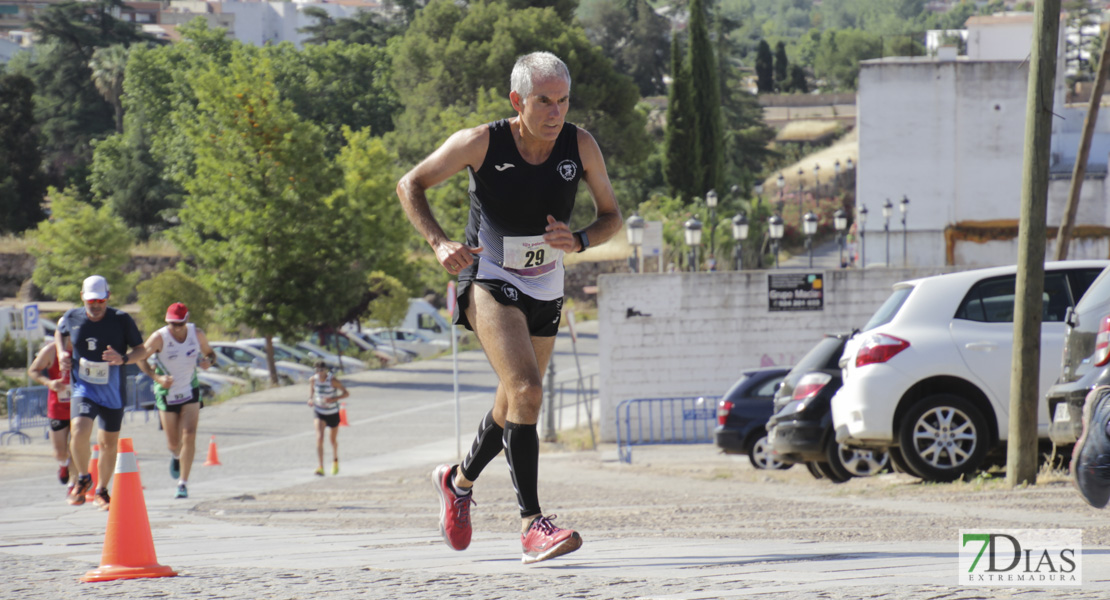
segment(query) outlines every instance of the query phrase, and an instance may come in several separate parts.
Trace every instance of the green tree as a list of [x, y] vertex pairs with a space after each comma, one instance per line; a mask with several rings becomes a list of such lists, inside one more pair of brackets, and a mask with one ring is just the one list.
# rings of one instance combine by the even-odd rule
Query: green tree
[[[368, 278], [369, 287], [375, 292], [375, 298], [369, 308], [369, 317], [391, 332], [402, 323], [408, 312], [410, 292], [399, 280], [380, 271], [373, 271]], [[396, 348], [393, 342], [395, 337], [390, 334], [391, 350], [396, 355]]]
[[698, 183], [697, 195], [701, 196], [710, 190], [720, 189], [722, 181], [723, 151], [720, 87], [717, 61], [709, 36], [706, 7], [702, 0], [691, 0], [690, 7], [691, 17], [689, 25], [690, 37], [690, 49], [689, 56], [697, 134], [701, 163], [703, 167], [702, 176]]
[[122, 219], [140, 241], [147, 241], [153, 233], [168, 226], [166, 211], [179, 207], [182, 190], [172, 182], [164, 179], [162, 166], [151, 154], [149, 145], [145, 138], [145, 128], [136, 124], [122, 134], [114, 134], [94, 144], [94, 156], [89, 175], [90, 190], [95, 201], [110, 206], [114, 213]]
[[786, 86], [789, 63], [787, 55], [785, 42], [780, 40], [776, 43], [774, 59], [774, 76], [776, 88], [782, 92]]
[[690, 72], [682, 50], [678, 35], [673, 35], [671, 47], [672, 83], [668, 99], [668, 103], [664, 141], [665, 148], [664, 167], [665, 180], [672, 196], [685, 198], [687, 202], [697, 195], [701, 172], [700, 148], [697, 142], [697, 128]]
[[161, 327], [165, 321], [166, 309], [175, 302], [183, 302], [189, 308], [189, 321], [203, 329], [208, 326], [210, 315], [214, 307], [211, 295], [197, 280], [176, 269], [169, 269], [139, 283], [136, 287], [140, 307], [139, 324], [144, 331], [152, 332]]
[[591, 42], [601, 48], [603, 53], [611, 60], [616, 71], [631, 76], [643, 97], [659, 95], [666, 92], [664, 77], [668, 69], [669, 58], [667, 37], [669, 32], [669, 25], [666, 19], [657, 14], [644, 0], [593, 0], [579, 8], [579, 20]]
[[115, 306], [127, 302], [139, 273], [124, 273], [131, 257], [129, 253], [133, 240], [125, 225], [106, 207], [97, 208], [76, 198], [73, 190], [59, 191], [51, 187], [48, 193], [52, 209], [51, 219], [40, 223], [28, 236], [31, 242], [29, 250], [36, 260], [32, 280], [47, 296], [66, 301], [80, 302], [81, 282], [90, 275], [99, 274], [107, 279]]
[[402, 32], [401, 24], [390, 20], [380, 13], [369, 10], [363, 10], [348, 18], [335, 19], [324, 9], [314, 6], [308, 6], [303, 11], [304, 16], [316, 19], [315, 24], [298, 29], [298, 32], [309, 35], [304, 44], [326, 45], [331, 42], [343, 42], [351, 44], [362, 44], [383, 48], [391, 38]]
[[128, 55], [128, 49], [120, 44], [94, 49], [89, 64], [91, 75], [95, 88], [113, 108], [116, 132], [123, 132], [123, 108], [122, 104], [123, 82]]
[[313, 324], [334, 322], [365, 286], [364, 268], [358, 264], [358, 228], [350, 226], [353, 215], [343, 196], [331, 194], [338, 186], [339, 171], [325, 157], [324, 133], [316, 126], [297, 117], [290, 102], [281, 98], [276, 87], [271, 61], [240, 47], [233, 50], [228, 66], [212, 65], [193, 74], [190, 82], [198, 101], [196, 117], [183, 124], [196, 156], [195, 173], [184, 182], [188, 195], [173, 235], [186, 257], [197, 265], [196, 278], [214, 294], [226, 323], [250, 326], [265, 338], [272, 384], [278, 382], [271, 342], [274, 336], [293, 337]]
[[35, 57], [28, 66], [27, 74], [36, 84], [36, 119], [41, 129], [45, 167], [51, 182], [83, 185], [88, 164], [91, 160], [91, 141], [116, 130], [112, 106], [97, 90], [93, 80], [90, 62], [96, 49], [119, 44], [126, 46], [138, 43], [154, 43], [155, 39], [145, 35], [132, 23], [119, 20], [115, 16], [123, 7], [123, 0], [97, 0], [93, 2], [67, 2], [52, 4], [33, 18], [29, 26], [37, 40]]
[[809, 92], [805, 71], [800, 65], [792, 65], [790, 71], [790, 77], [788, 85], [790, 91], [797, 93], [805, 94]]
[[32, 227], [45, 217], [41, 205], [46, 188], [41, 170], [42, 158], [39, 149], [39, 140], [34, 130], [33, 82], [27, 77], [17, 74], [0, 75], [0, 215], [4, 215], [0, 222], [0, 233], [17, 233]]
[[757, 51], [755, 63], [755, 69], [757, 77], [757, 88], [760, 93], [772, 93], [774, 90], [774, 73], [773, 56], [770, 47], [765, 40], [760, 40]]

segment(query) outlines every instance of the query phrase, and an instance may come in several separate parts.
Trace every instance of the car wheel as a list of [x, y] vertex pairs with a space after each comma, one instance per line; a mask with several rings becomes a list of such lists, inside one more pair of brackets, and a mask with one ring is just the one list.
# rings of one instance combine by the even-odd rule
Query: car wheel
[[812, 476], [817, 480], [824, 479], [824, 475], [818, 467], [818, 463], [811, 461], [805, 463], [807, 469]]
[[900, 448], [896, 447], [888, 447], [887, 452], [891, 463], [895, 471], [920, 478], [921, 476], [913, 471], [906, 462]]
[[907, 412], [899, 432], [900, 444], [903, 456], [911, 471], [917, 473], [926, 481], [947, 482], [978, 470], [986, 456], [989, 436], [985, 419], [975, 406], [963, 398], [948, 394], [939, 394], [922, 398]]
[[846, 482], [852, 478], [852, 474], [846, 470], [840, 458], [840, 446], [831, 436], [825, 446], [826, 461], [816, 462], [816, 467], [826, 479], [837, 484]]
[[850, 447], [843, 444], [837, 444], [836, 458], [840, 463], [841, 467], [850, 475], [854, 477], [867, 477], [875, 475], [887, 467], [889, 460], [888, 452]]
[[791, 467], [792, 463], [785, 463], [775, 458], [771, 445], [766, 434], [764, 434], [753, 443], [748, 451], [748, 455], [751, 463], [755, 468], [767, 470], [774, 469], [787, 469]]

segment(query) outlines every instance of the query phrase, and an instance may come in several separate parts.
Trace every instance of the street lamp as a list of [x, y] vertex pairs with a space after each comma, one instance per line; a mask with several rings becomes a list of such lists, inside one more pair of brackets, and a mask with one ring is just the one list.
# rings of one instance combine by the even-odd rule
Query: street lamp
[[784, 193], [785, 181], [784, 176], [781, 171], [776, 181], [779, 192], [779, 199], [777, 205], [777, 211], [781, 213], [783, 209], [784, 205]]
[[709, 210], [709, 225], [710, 229], [709, 254], [715, 257], [715, 235], [716, 217], [715, 213], [718, 202], [718, 197], [715, 190], [709, 190], [706, 194], [706, 203]]
[[865, 205], [861, 205], [858, 211], [857, 223], [858, 225], [858, 232], [860, 236], [861, 246], [860, 267], [863, 268], [866, 266], [866, 252], [865, 225], [867, 220], [868, 210]]
[[643, 273], [643, 257], [641, 251], [643, 240], [645, 224], [645, 220], [634, 213], [627, 221], [627, 233], [628, 243], [633, 247], [637, 262], [637, 273]]
[[813, 268], [813, 235], [817, 232], [818, 218], [814, 212], [810, 211], [804, 215], [803, 222], [803, 228], [806, 239], [806, 245], [809, 255], [809, 267]]
[[743, 242], [747, 239], [749, 231], [749, 224], [746, 216], [742, 211], [733, 217], [732, 222], [732, 231], [735, 242], [734, 262], [736, 271], [742, 270], [742, 248]]
[[900, 203], [899, 207], [901, 215], [901, 223], [903, 227], [903, 265], [904, 267], [908, 266], [907, 249], [907, 217], [909, 201], [907, 197], [904, 195]]
[[815, 178], [814, 196], [815, 198], [815, 208], [816, 210], [819, 197], [820, 189], [819, 175], [820, 165], [815, 163], [814, 169], [813, 170]]
[[697, 272], [697, 247], [701, 245], [702, 226], [702, 222], [695, 216], [685, 222], [684, 226], [685, 230], [685, 241], [690, 250], [688, 261], [688, 270]]
[[797, 173], [799, 178], [799, 218], [801, 221], [804, 217], [803, 213], [804, 209], [804, 171], [800, 166]]
[[[834, 212], [834, 227], [837, 232], [837, 241], [840, 253], [840, 267], [844, 268], [846, 264], [844, 258], [845, 232], [847, 228], [847, 213], [841, 208]], [[837, 163], [836, 168], [839, 169], [839, 163]]]
[[882, 213], [884, 220], [884, 230], [886, 234], [886, 266], [890, 266], [889, 257], [889, 245], [890, 239], [889, 222], [893, 209], [893, 205], [888, 197], [882, 206]]
[[783, 221], [780, 215], [776, 214], [770, 217], [768, 221], [768, 229], [770, 237], [772, 241], [772, 249], [775, 256], [775, 267], [779, 269], [779, 245], [784, 233], [784, 226]]

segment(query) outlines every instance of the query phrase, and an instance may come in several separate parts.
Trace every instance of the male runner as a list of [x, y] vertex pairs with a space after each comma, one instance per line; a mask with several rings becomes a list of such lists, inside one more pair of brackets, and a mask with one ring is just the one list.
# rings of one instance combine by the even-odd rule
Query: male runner
[[[128, 353], [127, 362], [135, 364], [155, 382], [153, 387], [156, 404], [171, 456], [169, 469], [171, 476], [177, 480], [176, 499], [188, 498], [187, 484], [195, 454], [195, 444], [201, 398], [199, 383], [196, 375], [198, 365], [205, 370], [216, 363], [216, 354], [209, 345], [204, 332], [188, 321], [189, 311], [182, 302], [169, 305], [165, 318], [166, 325], [150, 335], [144, 344]], [[145, 358], [156, 354], [157, 366], [153, 369]]]
[[[537, 427], [542, 399], [542, 380], [560, 323], [564, 278], [563, 255], [606, 241], [620, 229], [622, 220], [599, 146], [588, 132], [566, 122], [571, 84], [568, 67], [552, 53], [538, 52], [519, 57], [511, 73], [509, 100], [517, 116], [457, 132], [400, 180], [396, 190], [408, 217], [430, 245], [443, 268], [459, 277], [457, 322], [475, 332], [499, 380], [493, 408], [483, 419], [469, 454], [461, 465], [440, 465], [432, 476], [441, 500], [441, 532], [449, 546], [459, 551], [468, 547], [471, 536], [469, 506], [472, 501], [471, 487], [485, 466], [505, 448], [520, 510], [524, 564], [533, 563], [575, 551], [583, 543], [577, 532], [556, 527], [541, 511], [537, 490], [539, 441]], [[449, 239], [432, 214], [425, 191], [465, 169], [470, 177], [470, 209], [465, 244]], [[584, 180], [594, 200], [597, 217], [588, 227], [573, 233], [568, 225], [580, 180]]]
[[119, 434], [125, 410], [126, 375], [121, 366], [121, 355], [130, 348], [142, 345], [142, 337], [132, 317], [123, 311], [106, 306], [110, 295], [108, 283], [102, 276], [94, 275], [84, 279], [82, 290], [83, 307], [68, 310], [59, 321], [55, 334], [55, 347], [62, 369], [71, 373], [71, 400], [76, 415], [72, 420], [71, 455], [79, 477], [66, 500], [72, 505], [82, 505], [92, 480], [88, 468], [91, 453], [89, 444], [94, 422], [99, 417], [98, 443], [100, 448], [98, 464], [98, 485], [93, 502], [102, 510], [109, 510], [108, 484], [114, 472]]

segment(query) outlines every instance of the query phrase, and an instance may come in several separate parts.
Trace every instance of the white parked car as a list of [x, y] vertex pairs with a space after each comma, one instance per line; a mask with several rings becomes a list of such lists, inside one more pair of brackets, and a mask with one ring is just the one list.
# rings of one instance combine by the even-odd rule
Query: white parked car
[[[342, 371], [346, 373], [354, 373], [368, 369], [366, 363], [356, 358], [344, 355], [341, 362], [338, 356], [328, 357], [317, 357], [303, 350], [284, 343], [275, 338], [272, 343], [276, 360], [294, 362], [311, 367], [317, 360], [323, 360], [332, 369], [339, 369], [342, 364]], [[253, 338], [238, 341], [237, 343], [265, 352], [265, 340], [261, 338]]]
[[377, 328], [363, 331], [362, 335], [368, 338], [381, 347], [408, 351], [414, 353], [421, 358], [429, 358], [450, 350], [451, 345], [449, 340], [431, 338], [420, 332], [414, 330], [395, 328], [396, 329]]
[[[264, 352], [235, 342], [219, 341], [208, 342], [215, 352], [223, 355], [242, 366], [248, 366], [263, 369], [268, 369]], [[314, 374], [314, 370], [308, 366], [293, 362], [279, 360], [275, 358], [275, 367], [280, 378], [289, 382], [306, 382]]]
[[[837, 442], [891, 451], [891, 457], [901, 469], [929, 481], [949, 481], [980, 469], [990, 454], [1004, 462], [1009, 422], [1010, 383], [1013, 342], [1016, 267], [1009, 266], [940, 275], [894, 284], [894, 291], [856, 337], [848, 342], [841, 360], [844, 383], [831, 402]], [[1078, 301], [1089, 284], [1110, 262], [1105, 260], [1046, 262], [1039, 393], [1041, 398], [1059, 374], [1066, 311]], [[1049, 419], [1045, 405], [1039, 402], [1038, 435], [1047, 438]]]

